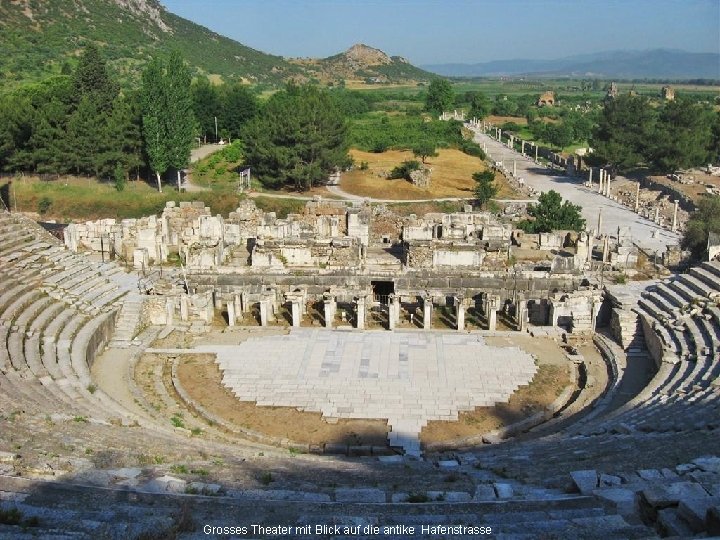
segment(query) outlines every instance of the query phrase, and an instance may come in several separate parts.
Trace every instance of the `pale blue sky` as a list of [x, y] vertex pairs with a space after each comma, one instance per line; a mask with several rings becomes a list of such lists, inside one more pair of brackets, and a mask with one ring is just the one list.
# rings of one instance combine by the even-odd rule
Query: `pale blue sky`
[[170, 11], [256, 49], [283, 56], [324, 57], [338, 53], [359, 42], [379, 48], [392, 55], [404, 56], [415, 64], [458, 62], [468, 63], [515, 58], [547, 59], [609, 50], [667, 48], [699, 52], [720, 52], [720, 0], [357, 0], [160, 0]]

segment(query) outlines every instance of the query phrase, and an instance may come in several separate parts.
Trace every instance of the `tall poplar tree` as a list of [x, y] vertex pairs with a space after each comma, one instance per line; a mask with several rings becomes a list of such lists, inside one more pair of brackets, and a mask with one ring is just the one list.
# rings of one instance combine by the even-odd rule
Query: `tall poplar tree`
[[162, 176], [168, 169], [170, 160], [167, 147], [167, 134], [165, 118], [167, 113], [167, 94], [165, 90], [165, 82], [162, 62], [158, 59], [153, 59], [148, 65], [143, 73], [141, 97], [142, 109], [142, 131], [150, 167], [155, 172], [158, 190], [162, 193]]
[[193, 113], [193, 102], [191, 92], [191, 74], [178, 51], [172, 51], [167, 66], [165, 77], [166, 106], [165, 117], [167, 136], [167, 152], [169, 165], [177, 170], [177, 185], [179, 191], [181, 184], [181, 170], [189, 164], [195, 127], [195, 119]]

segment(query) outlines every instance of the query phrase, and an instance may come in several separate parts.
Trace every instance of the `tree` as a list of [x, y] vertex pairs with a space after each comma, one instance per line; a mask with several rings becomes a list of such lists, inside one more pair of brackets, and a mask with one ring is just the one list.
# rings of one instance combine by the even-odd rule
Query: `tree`
[[236, 84], [224, 88], [220, 98], [221, 105], [222, 123], [221, 121], [222, 133], [226, 133], [228, 137], [235, 139], [240, 137], [245, 124], [257, 115], [259, 111], [259, 107], [256, 96], [249, 90], [247, 86], [240, 84]]
[[107, 70], [107, 66], [98, 49], [94, 44], [88, 44], [80, 58], [72, 80], [74, 100], [78, 103], [84, 98], [89, 99], [100, 112], [110, 113], [114, 101], [118, 94], [119, 87], [111, 78]]
[[412, 152], [415, 157], [420, 157], [423, 163], [425, 163], [427, 157], [434, 157], [438, 155], [435, 142], [429, 139], [421, 139], [415, 143], [412, 147]]
[[200, 77], [192, 83], [191, 90], [194, 115], [197, 121], [200, 137], [206, 142], [208, 138], [216, 142], [215, 131], [215, 119], [222, 116], [219, 91], [216, 87], [212, 86], [206, 77]]
[[142, 75], [141, 109], [142, 113], [142, 131], [150, 166], [156, 176], [158, 191], [162, 192], [161, 176], [168, 170], [170, 160], [166, 140], [168, 136], [164, 119], [167, 109], [166, 101], [167, 97], [164, 85], [163, 65], [159, 59], [155, 58], [150, 61]]
[[690, 216], [681, 244], [682, 247], [691, 251], [694, 257], [700, 258], [706, 253], [709, 232], [720, 233], [720, 196], [715, 196], [701, 199], [698, 204], [697, 210]]
[[695, 103], [687, 99], [678, 98], [665, 104], [659, 116], [653, 145], [649, 145], [649, 157], [654, 167], [663, 172], [668, 173], [678, 169], [707, 164], [712, 143], [712, 124], [713, 116], [712, 111], [709, 107]]
[[495, 174], [492, 170], [484, 170], [486, 171], [477, 172], [472, 175], [472, 177], [476, 182], [476, 186], [474, 192], [476, 199], [481, 208], [485, 208], [486, 204], [498, 193], [498, 187], [494, 184]]
[[326, 182], [329, 175], [338, 168], [349, 165], [347, 134], [347, 123], [327, 90], [321, 90], [315, 87], [288, 85], [285, 90], [277, 93], [268, 101], [261, 114], [247, 124], [243, 134], [246, 164], [251, 167], [256, 178], [266, 185], [275, 186], [291, 184], [299, 191], [310, 189], [314, 185]]
[[181, 170], [186, 167], [189, 163], [196, 124], [192, 109], [192, 98], [190, 90], [191, 82], [191, 74], [178, 51], [174, 51], [170, 54], [165, 75], [164, 89], [166, 93], [164, 120], [166, 124], [168, 164], [177, 170], [177, 185], [179, 191], [181, 184]]
[[480, 120], [489, 115], [491, 109], [491, 105], [484, 93], [478, 91], [476, 92], [469, 92], [469, 102], [470, 106], [468, 114], [468, 118], [475, 118]]
[[451, 85], [448, 80], [439, 78], [433, 78], [429, 85], [425, 105], [425, 110], [434, 114], [438, 115], [445, 111], [449, 110], [453, 106], [454, 100], [454, 93]]
[[574, 138], [572, 129], [564, 123], [554, 124], [549, 123], [544, 125], [544, 134], [543, 139], [556, 148], [561, 149], [572, 144]]
[[591, 145], [595, 150], [596, 155], [617, 170], [628, 170], [645, 162], [648, 148], [652, 143], [656, 119], [656, 114], [646, 97], [625, 95], [612, 99], [606, 100], [598, 125], [592, 137]]
[[563, 201], [561, 195], [553, 190], [540, 194], [537, 204], [528, 208], [528, 214], [535, 219], [529, 220], [521, 223], [521, 228], [528, 232], [533, 233], [550, 232], [556, 230], [569, 230], [580, 231], [584, 229], [585, 225], [585, 220], [581, 216], [581, 207], [573, 204], [568, 201]]

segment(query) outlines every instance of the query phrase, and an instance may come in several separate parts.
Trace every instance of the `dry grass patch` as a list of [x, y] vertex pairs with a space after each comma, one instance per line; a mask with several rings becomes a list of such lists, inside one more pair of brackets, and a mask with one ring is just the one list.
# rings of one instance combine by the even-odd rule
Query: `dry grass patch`
[[[475, 185], [472, 174], [487, 168], [482, 160], [454, 149], [440, 149], [437, 157], [427, 159], [426, 166], [433, 169], [430, 189], [420, 189], [404, 179], [390, 180], [379, 175], [387, 173], [404, 161], [415, 159], [411, 151], [390, 150], [382, 153], [372, 153], [353, 149], [349, 152], [356, 163], [368, 162], [368, 170], [356, 169], [343, 175], [340, 187], [345, 191], [355, 195], [380, 199], [397, 200], [430, 200], [440, 198], [472, 198]], [[514, 191], [503, 177], [498, 176], [497, 181], [500, 188], [498, 198], [518, 198]]]

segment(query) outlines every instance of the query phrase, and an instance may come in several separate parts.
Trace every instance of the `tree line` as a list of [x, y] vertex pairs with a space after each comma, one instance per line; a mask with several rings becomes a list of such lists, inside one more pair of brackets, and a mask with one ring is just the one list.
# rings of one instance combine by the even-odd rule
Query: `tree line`
[[192, 82], [189, 70], [180, 54], [174, 51], [167, 59], [158, 58], [151, 61], [143, 72], [141, 88], [124, 90], [111, 76], [97, 47], [90, 45], [84, 49], [74, 72], [51, 78], [0, 96], [0, 171], [14, 172], [91, 175], [101, 179], [115, 179], [117, 185], [130, 176], [153, 174], [158, 182], [166, 172], [187, 167], [193, 140], [215, 140], [215, 116], [219, 124], [218, 135], [224, 137], [239, 137], [244, 124], [257, 114], [259, 107], [256, 96], [241, 84], [213, 86], [203, 77]]
[[675, 170], [704, 165], [720, 160], [720, 111], [714, 111], [710, 104], [694, 101], [681, 96], [659, 105], [644, 96], [623, 95], [606, 101], [591, 141], [596, 157], [616, 171], [626, 171], [639, 167], [647, 167], [656, 172], [668, 173]]

